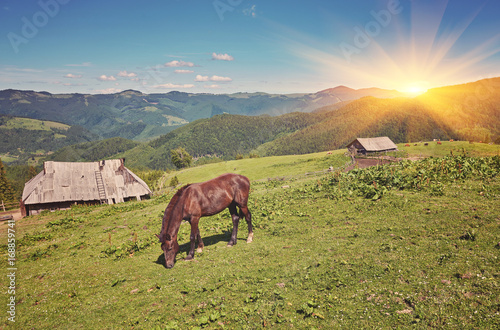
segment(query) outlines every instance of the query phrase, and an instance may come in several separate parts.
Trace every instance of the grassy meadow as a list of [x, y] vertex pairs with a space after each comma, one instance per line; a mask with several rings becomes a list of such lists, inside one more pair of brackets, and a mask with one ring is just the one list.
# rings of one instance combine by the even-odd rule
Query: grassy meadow
[[409, 156], [426, 157], [440, 157], [448, 155], [452, 152], [455, 154], [460, 154], [464, 152], [472, 156], [491, 156], [500, 155], [500, 145], [483, 143], [462, 141], [442, 141], [440, 145], [435, 141], [429, 142], [427, 146], [422, 142], [409, 143], [411, 147], [405, 147], [406, 143], [398, 144], [398, 149], [404, 151], [408, 152]]
[[[189, 224], [183, 222], [179, 234], [180, 249], [175, 267], [167, 271], [156, 235], [160, 230], [162, 213], [175, 190], [164, 190], [150, 200], [112, 205], [85, 207], [24, 218], [16, 223], [16, 327], [21, 328], [238, 329], [285, 328], [310, 329], [357, 328], [458, 328], [491, 329], [500, 327], [500, 207], [499, 157], [473, 158], [457, 155], [398, 166], [384, 166], [349, 172], [327, 172], [303, 175], [345, 165], [348, 159], [340, 152], [248, 159], [206, 165], [167, 174], [164, 183], [176, 176], [181, 184], [206, 180], [228, 171], [248, 175], [252, 183], [249, 205], [252, 214], [255, 234], [253, 243], [246, 244], [247, 229], [244, 220], [240, 225], [238, 245], [226, 248], [232, 226], [229, 211], [201, 219], [199, 228], [205, 244], [203, 253], [195, 253], [194, 261], [184, 261], [189, 248]], [[7, 230], [3, 222], [1, 234], [4, 275], [0, 277], [3, 294], [0, 303], [7, 305]], [[453, 147], [444, 143], [434, 157], [449, 155]], [[0, 328], [13, 326], [4, 313]], [[485, 154], [494, 156], [496, 146], [489, 146]], [[421, 152], [412, 147], [407, 148], [409, 154]]]

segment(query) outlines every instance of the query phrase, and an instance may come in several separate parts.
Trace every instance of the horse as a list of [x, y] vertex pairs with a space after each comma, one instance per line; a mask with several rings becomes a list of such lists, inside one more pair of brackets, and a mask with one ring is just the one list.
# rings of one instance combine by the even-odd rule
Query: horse
[[237, 244], [237, 232], [240, 218], [244, 216], [248, 226], [248, 234], [247, 243], [251, 243], [253, 239], [253, 229], [251, 219], [251, 214], [247, 206], [250, 187], [249, 179], [242, 175], [227, 173], [208, 181], [186, 185], [179, 189], [172, 198], [165, 210], [162, 222], [161, 232], [157, 236], [164, 254], [166, 268], [173, 268], [175, 261], [175, 257], [179, 249], [177, 238], [178, 230], [183, 219], [191, 223], [190, 250], [185, 260], [192, 260], [194, 256], [195, 241], [198, 240], [197, 253], [202, 252], [204, 246], [198, 226], [199, 221], [201, 217], [214, 215], [228, 208], [232, 218], [233, 226], [231, 237], [227, 246], [230, 247]]

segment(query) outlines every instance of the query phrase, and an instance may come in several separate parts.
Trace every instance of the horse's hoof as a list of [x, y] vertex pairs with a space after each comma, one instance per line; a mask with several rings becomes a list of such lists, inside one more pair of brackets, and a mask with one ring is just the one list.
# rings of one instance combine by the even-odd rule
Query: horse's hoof
[[190, 261], [194, 260], [194, 257], [193, 257], [189, 255], [185, 257], [187, 258], [183, 259], [186, 261]]
[[247, 243], [249, 243], [253, 242], [253, 233], [249, 234], [249, 235], [247, 239]]
[[232, 246], [233, 248], [233, 244], [229, 243], [228, 243], [227, 247], [231, 248]]
[[198, 253], [202, 253], [203, 251], [203, 249], [201, 248], [197, 248], [196, 252]]

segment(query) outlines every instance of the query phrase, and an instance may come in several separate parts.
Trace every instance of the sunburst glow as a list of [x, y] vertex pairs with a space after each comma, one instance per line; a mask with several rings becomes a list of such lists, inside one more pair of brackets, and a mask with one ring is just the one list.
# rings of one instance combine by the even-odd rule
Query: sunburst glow
[[411, 97], [420, 95], [426, 92], [427, 90], [427, 88], [422, 86], [421, 84], [413, 84], [409, 85], [405, 88], [400, 91], [404, 93]]
[[[304, 59], [309, 67], [314, 67], [322, 73], [326, 73], [328, 77], [324, 76], [325, 82], [334, 77], [346, 85], [359, 88], [374, 86], [397, 90], [413, 97], [425, 92], [430, 88], [463, 83], [472, 80], [467, 77], [483, 78], [487, 73], [483, 61], [500, 52], [497, 46], [500, 34], [495, 32], [487, 33], [477, 40], [473, 48], [464, 47], [463, 41], [470, 37], [466, 32], [483, 7], [459, 19], [451, 28], [444, 23], [445, 13], [450, 2], [440, 0], [431, 13], [425, 5], [417, 0], [403, 6], [383, 26], [375, 20], [365, 22], [365, 27], [360, 29], [358, 25], [350, 29], [348, 23], [345, 23], [342, 41], [333, 45], [322, 45], [313, 38], [308, 40], [299, 34], [292, 48], [293, 53]], [[412, 17], [408, 22], [403, 19], [404, 15]], [[383, 8], [380, 12], [389, 12]]]

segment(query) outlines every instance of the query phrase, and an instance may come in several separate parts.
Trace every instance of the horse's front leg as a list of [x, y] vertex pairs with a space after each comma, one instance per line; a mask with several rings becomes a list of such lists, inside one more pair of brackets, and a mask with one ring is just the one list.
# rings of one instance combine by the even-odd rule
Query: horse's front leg
[[191, 226], [190, 243], [190, 250], [185, 260], [192, 260], [194, 257], [194, 252], [196, 240], [197, 237], [200, 237], [200, 241], [202, 245], [203, 244], [201, 241], [201, 237], [199, 233], [198, 222], [199, 224], [199, 217], [192, 217], [190, 221]]

